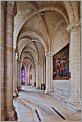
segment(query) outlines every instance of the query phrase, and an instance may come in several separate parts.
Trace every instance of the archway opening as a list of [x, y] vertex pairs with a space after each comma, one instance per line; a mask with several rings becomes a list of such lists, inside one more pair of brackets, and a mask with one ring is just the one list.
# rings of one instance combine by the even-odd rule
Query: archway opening
[[40, 84], [45, 84], [46, 81], [45, 80], [46, 75], [45, 70], [45, 51], [43, 46], [40, 42], [34, 41], [31, 42], [27, 44], [26, 45], [21, 52], [21, 55], [19, 56], [21, 60], [23, 65], [24, 65], [25, 71], [25, 82], [24, 86], [29, 86], [36, 87], [38, 89], [42, 89], [42, 85]]
[[23, 59], [21, 71], [21, 85], [30, 86], [32, 86], [32, 60], [31, 62], [28, 58], [24, 58], [26, 59]]
[[24, 66], [22, 66], [21, 71], [21, 85], [25, 85], [25, 70]]

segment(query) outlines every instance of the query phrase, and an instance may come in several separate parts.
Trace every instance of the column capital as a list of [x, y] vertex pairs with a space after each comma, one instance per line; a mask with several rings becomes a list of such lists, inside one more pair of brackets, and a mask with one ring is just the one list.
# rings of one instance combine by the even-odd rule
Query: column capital
[[80, 21], [77, 23], [75, 22], [71, 24], [69, 24], [67, 28], [66, 28], [68, 32], [76, 32], [80, 30], [81, 26], [81, 22]]
[[15, 15], [17, 13], [16, 6], [16, 2], [14, 1], [7, 1], [7, 12], [12, 13], [10, 14]]
[[6, 1], [1, 1], [1, 5], [6, 5]]
[[6, 5], [6, 1], [1, 1], [1, 10], [3, 10], [4, 9]]
[[47, 52], [46, 51], [45, 56], [50, 56], [54, 53], [51, 51]]

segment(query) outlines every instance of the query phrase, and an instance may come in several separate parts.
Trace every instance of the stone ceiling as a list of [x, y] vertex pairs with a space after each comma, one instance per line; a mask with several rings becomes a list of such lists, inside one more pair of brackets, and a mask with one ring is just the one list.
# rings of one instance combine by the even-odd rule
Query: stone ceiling
[[[26, 45], [29, 45], [29, 48], [35, 48], [35, 46], [38, 53], [39, 51], [39, 53], [44, 50], [45, 51], [50, 50], [56, 32], [56, 30], [61, 28], [61, 25], [63, 25], [65, 29], [67, 27], [70, 22], [74, 22], [74, 19], [78, 19], [73, 17], [74, 13], [77, 16], [73, 11], [74, 10], [75, 10], [73, 3], [71, 2], [56, 1], [18, 1], [16, 2], [17, 6], [17, 13], [14, 19], [14, 48], [18, 48], [20, 54], [24, 48], [28, 48]], [[79, 8], [79, 2], [77, 7], [78, 8]], [[79, 9], [75, 9], [77, 10], [75, 11], [79, 11]], [[39, 46], [42, 45], [44, 46]], [[76, 5], [76, 3], [74, 4]], [[63, 23], [65, 24], [62, 24]]]

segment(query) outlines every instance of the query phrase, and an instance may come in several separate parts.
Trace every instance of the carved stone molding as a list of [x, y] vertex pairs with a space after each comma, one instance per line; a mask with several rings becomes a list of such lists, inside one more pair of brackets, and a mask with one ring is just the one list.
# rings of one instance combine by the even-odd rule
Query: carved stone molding
[[78, 23], [74, 23], [67, 26], [69, 27], [66, 28], [68, 32], [76, 32], [80, 30], [81, 28], [81, 23], [79, 21]]
[[6, 1], [1, 1], [1, 10], [3, 10], [4, 9], [6, 5]]
[[1, 1], [1, 5], [5, 5], [6, 3], [6, 1]]
[[46, 56], [50, 56], [54, 53], [51, 51], [50, 52], [46, 52], [45, 55]]
[[7, 12], [9, 12], [14, 15], [16, 14], [16, 2], [14, 1], [7, 1]]

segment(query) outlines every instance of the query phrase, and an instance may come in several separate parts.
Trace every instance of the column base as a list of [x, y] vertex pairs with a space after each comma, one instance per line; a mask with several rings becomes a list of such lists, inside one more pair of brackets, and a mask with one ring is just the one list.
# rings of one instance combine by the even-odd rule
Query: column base
[[21, 86], [16, 88], [18, 89], [17, 90], [19, 91], [23, 88]]
[[5, 121], [6, 117], [6, 115], [5, 110], [1, 110], [1, 121]]
[[16, 121], [18, 119], [17, 116], [17, 112], [16, 112], [14, 107], [15, 106], [11, 107], [5, 109], [6, 113], [6, 119], [4, 120], [9, 121]]
[[32, 87], [34, 87], [34, 84], [32, 84]]
[[36, 83], [36, 89], [40, 89], [39, 83]]
[[76, 111], [79, 112], [81, 111], [81, 101], [78, 99], [75, 101], [74, 102], [76, 109]]
[[54, 89], [52, 88], [51, 87], [50, 92], [54, 92]]
[[37, 86], [36, 89], [40, 89], [40, 86]]
[[45, 89], [45, 94], [49, 94], [49, 89]]
[[16, 96], [16, 92], [13, 93], [13, 98], [17, 97]]

